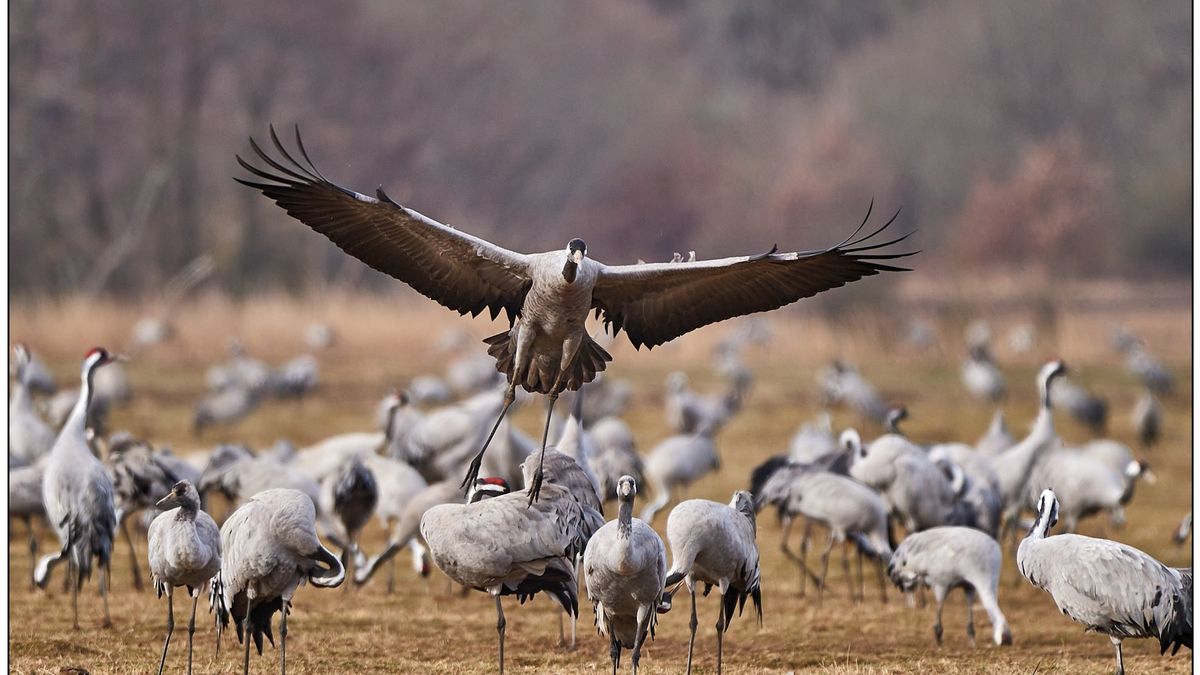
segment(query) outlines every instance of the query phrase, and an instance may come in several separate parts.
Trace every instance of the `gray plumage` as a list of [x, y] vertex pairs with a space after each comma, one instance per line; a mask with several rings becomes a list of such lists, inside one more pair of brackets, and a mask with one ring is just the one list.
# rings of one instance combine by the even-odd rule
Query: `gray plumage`
[[587, 541], [604, 523], [598, 512], [580, 503], [563, 487], [549, 481], [542, 487], [542, 498], [531, 503], [524, 492], [515, 492], [466, 504], [444, 504], [428, 509], [421, 520], [420, 529], [436, 565], [456, 583], [490, 593], [495, 598], [498, 620], [500, 669], [503, 673], [505, 621], [501, 601], [503, 595], [516, 595], [522, 602], [539, 592], [549, 593], [572, 618], [578, 615], [577, 581], [574, 560], [583, 551]]
[[1137, 484], [1142, 481], [1152, 484], [1157, 481], [1157, 477], [1146, 463], [1137, 459], [1127, 445], [1111, 439], [1097, 439], [1084, 444], [1079, 450], [1082, 455], [1103, 464], [1122, 478], [1124, 490], [1121, 496], [1121, 504], [1127, 504], [1132, 499]]
[[588, 432], [595, 443], [594, 452], [588, 456], [589, 463], [599, 482], [602, 499], [606, 502], [617, 499], [617, 483], [621, 476], [628, 475], [632, 477], [637, 485], [645, 485], [644, 462], [636, 450], [636, 443], [628, 426], [617, 417], [604, 417], [594, 423]]
[[717, 659], [719, 673], [722, 667], [723, 635], [732, 619], [735, 608], [740, 614], [747, 598], [751, 599], [761, 625], [761, 582], [758, 547], [755, 540], [756, 518], [753, 497], [746, 491], [737, 491], [728, 505], [701, 499], [687, 500], [676, 506], [668, 517], [667, 536], [671, 551], [671, 565], [665, 584], [672, 595], [681, 583], [687, 586], [691, 600], [690, 638], [687, 672], [691, 672], [695, 635], [697, 624], [695, 590], [697, 582], [706, 585], [705, 595], [712, 586], [718, 587], [720, 605], [716, 627], [718, 643]]
[[471, 460], [483, 441], [488, 430], [487, 421], [497, 415], [503, 406], [502, 393], [495, 390], [480, 393], [457, 403], [427, 412], [413, 426], [407, 437], [404, 459], [413, 465], [431, 482], [437, 482], [450, 476], [460, 474]]
[[892, 512], [896, 514], [909, 533], [943, 525], [962, 524], [963, 516], [951, 485], [943, 473], [918, 446], [897, 434], [885, 434], [864, 447], [855, 431], [849, 430], [842, 435], [843, 444], [851, 449], [853, 459], [850, 468], [850, 477], [880, 492]]
[[445, 371], [445, 378], [451, 389], [460, 397], [467, 397], [495, 389], [502, 380], [501, 374], [497, 372], [494, 360], [485, 353], [473, 351], [462, 355], [450, 362]]
[[647, 482], [654, 490], [654, 500], [644, 508], [640, 518], [652, 524], [655, 514], [670, 502], [672, 491], [678, 488], [685, 488], [706, 475], [719, 469], [721, 464], [715, 443], [711, 436], [704, 434], [670, 436], [654, 447], [643, 463]]
[[202, 495], [213, 489], [219, 490], [226, 498], [239, 505], [244, 503], [260, 492], [268, 489], [283, 488], [297, 490], [309, 497], [315, 507], [320, 501], [320, 488], [317, 482], [295, 467], [271, 457], [256, 457], [246, 447], [234, 445], [220, 445], [212, 454], [202, 474], [198, 488]]
[[888, 566], [889, 576], [898, 587], [907, 592], [922, 586], [932, 587], [937, 604], [934, 632], [936, 642], [941, 646], [943, 633], [941, 619], [945, 599], [951, 590], [959, 587], [963, 588], [967, 603], [967, 633], [971, 645], [975, 646], [975, 633], [973, 621], [973, 606], [976, 595], [980, 599], [993, 627], [993, 640], [996, 645], [1012, 645], [1012, 637], [1006, 620], [997, 602], [997, 590], [1002, 560], [1000, 546], [991, 536], [972, 528], [948, 526], [934, 528], [909, 535], [898, 546]]
[[379, 500], [380, 490], [375, 475], [358, 456], [351, 456], [337, 471], [326, 479], [322, 485], [322, 502], [328, 502], [328, 507], [323, 506], [322, 511], [331, 514], [340, 526], [339, 537], [344, 537], [342, 544], [343, 550], [341, 560], [344, 567], [348, 567], [352, 555], [357, 549], [357, 539], [360, 532], [370, 519]]
[[37, 561], [38, 542], [33, 526], [33, 520], [40, 517], [44, 519], [45, 511], [42, 494], [42, 485], [46, 459], [34, 464], [10, 469], [8, 475], [8, 508], [9, 518], [17, 517], [23, 521], [27, 530], [28, 537], [30, 576], [31, 589], [35, 584], [33, 572]]
[[[454, 399], [455, 393], [443, 379], [432, 375], [423, 375], [412, 378], [405, 389], [414, 403], [421, 406], [442, 405], [449, 403]], [[495, 375], [494, 371], [488, 362], [489, 370]]]
[[1161, 435], [1162, 419], [1162, 409], [1152, 391], [1148, 389], [1139, 397], [1131, 415], [1131, 425], [1139, 441], [1144, 449], [1150, 449], [1156, 445]]
[[1088, 427], [1094, 433], [1103, 433], [1107, 422], [1108, 404], [1104, 399], [1090, 392], [1067, 378], [1059, 378], [1052, 382], [1050, 388], [1051, 405], [1065, 411], [1080, 422]]
[[963, 363], [960, 373], [961, 380], [968, 393], [978, 399], [994, 403], [1004, 399], [1006, 392], [1006, 381], [995, 362], [986, 345], [970, 347], [967, 359]]
[[195, 611], [201, 592], [221, 569], [220, 535], [217, 525], [209, 515], [201, 509], [199, 494], [189, 481], [180, 481], [155, 505], [163, 511], [152, 522], [148, 531], [148, 560], [152, 583], [159, 597], [166, 593], [168, 601], [167, 631], [158, 673], [163, 673], [168, 648], [174, 627], [173, 608], [173, 595], [175, 587], [186, 586], [192, 601], [192, 609], [188, 625], [188, 673], [192, 670], [193, 637], [195, 630]]
[[1159, 639], [1160, 653], [1171, 647], [1173, 655], [1181, 645], [1192, 648], [1193, 620], [1193, 573], [1191, 569], [1171, 569], [1139, 549], [1117, 542], [1072, 534], [1048, 535], [1058, 517], [1059, 502], [1054, 491], [1046, 490], [1038, 497], [1037, 520], [1016, 552], [1019, 571], [1031, 584], [1048, 592], [1061, 612], [1090, 630], [1108, 635], [1115, 648], [1118, 674], [1125, 672], [1121, 644], [1124, 639], [1150, 637]]
[[984, 457], [994, 457], [1014, 446], [1017, 442], [1009, 430], [1005, 421], [1003, 408], [997, 408], [984, 434], [976, 441], [975, 448]]
[[305, 330], [305, 344], [312, 351], [320, 351], [332, 348], [337, 342], [337, 335], [333, 328], [327, 324], [321, 323], [314, 323], [308, 325]]
[[245, 641], [244, 673], [248, 673], [251, 640], [261, 655], [263, 635], [274, 645], [270, 619], [276, 610], [280, 612], [280, 656], [281, 672], [286, 672], [287, 619], [293, 595], [298, 588], [308, 582], [320, 587], [336, 587], [343, 582], [345, 571], [337, 557], [321, 545], [316, 532], [316, 514], [312, 499], [304, 493], [290, 489], [271, 489], [257, 493], [227, 518], [220, 531], [222, 559], [220, 572], [213, 582], [211, 599], [215, 612], [219, 638], [232, 619], [240, 641]]
[[1117, 347], [1126, 356], [1126, 366], [1130, 373], [1139, 378], [1144, 386], [1154, 393], [1165, 395], [1170, 394], [1173, 388], [1173, 379], [1169, 371], [1149, 352], [1143, 341], [1130, 334], [1127, 339], [1121, 340]]
[[1000, 484], [1004, 507], [1002, 522], [1011, 527], [1026, 502], [1027, 485], [1031, 471], [1041, 455], [1059, 446], [1061, 442], [1055, 430], [1049, 394], [1049, 388], [1053, 380], [1065, 372], [1065, 365], [1060, 361], [1051, 361], [1041, 368], [1036, 379], [1039, 397], [1039, 410], [1030, 432], [1020, 442], [992, 458], [992, 468]]
[[[389, 563], [402, 547], [409, 546], [413, 549], [414, 567], [424, 576], [429, 573], [427, 557], [428, 552], [421, 537], [420, 526], [422, 517], [429, 509], [442, 504], [462, 504], [465, 499], [457, 479], [453, 478], [437, 483], [431, 484], [414, 494], [403, 507], [398, 517], [393, 518], [387, 545], [384, 551], [368, 560], [356, 565], [354, 582], [361, 585], [370, 579], [384, 563]], [[389, 577], [388, 591], [392, 591], [393, 580]]]
[[[23, 367], [25, 385], [31, 393], [46, 396], [52, 396], [56, 394], [57, 388], [53, 375], [42, 359], [35, 353], [22, 346], [26, 355], [23, 364], [16, 360], [12, 365]], [[14, 354], [16, 346], [14, 344]]]
[[[836, 543], [843, 544], [843, 569], [850, 587], [852, 600], [861, 600], [862, 588], [856, 598], [844, 545], [859, 541], [866, 546], [858, 548], [859, 556], [865, 551], [877, 560], [883, 600], [883, 566], [891, 555], [888, 527], [888, 508], [883, 498], [871, 488], [847, 477], [804, 465], [788, 464], [776, 469], [755, 493], [755, 506], [759, 509], [768, 504], [776, 506], [785, 523], [780, 545], [785, 554], [796, 562], [800, 571], [802, 590], [808, 573], [806, 563], [810, 523], [820, 524], [828, 529], [828, 543], [822, 554], [822, 570], [817, 581], [819, 590], [823, 596], [830, 552]], [[793, 519], [800, 517], [807, 520], [799, 557], [788, 548], [787, 541]], [[861, 578], [862, 561], [859, 557], [859, 570]]]
[[673, 372], [667, 376], [666, 385], [665, 409], [667, 421], [672, 430], [683, 435], [704, 433], [708, 435], [713, 435], [722, 428], [741, 407], [745, 392], [737, 382], [732, 383], [727, 391], [706, 395], [698, 394], [690, 389], [688, 376], [682, 372]]
[[228, 344], [229, 360], [224, 364], [212, 367], [206, 372], [206, 384], [211, 391], [217, 392], [230, 388], [242, 389], [255, 398], [260, 398], [268, 392], [271, 386], [272, 374], [270, 367], [263, 362], [248, 355], [238, 338], [230, 338]]
[[1172, 541], [1178, 545], [1182, 545], [1191, 533], [1192, 525], [1192, 512], [1188, 512], [1182, 519], [1172, 535]]
[[1038, 498], [1044, 490], [1052, 488], [1062, 499], [1061, 519], [1067, 532], [1075, 532], [1081, 519], [1100, 512], [1108, 512], [1115, 526], [1125, 523], [1123, 500], [1126, 490], [1123, 476], [1101, 462], [1074, 449], [1062, 448], [1051, 452], [1041, 457], [1031, 472], [1027, 485], [1027, 503], [1030, 508], [1036, 507]]
[[789, 456], [793, 461], [801, 463], [810, 463], [839, 450], [837, 440], [832, 431], [832, 419], [828, 412], [823, 411], [818, 416], [816, 420], [804, 423], [794, 434], [789, 443]]
[[78, 401], [60, 432], [47, 461], [42, 486], [42, 495], [47, 517], [62, 546], [58, 553], [46, 556], [39, 560], [35, 573], [35, 582], [44, 589], [53, 567], [66, 558], [75, 571], [75, 578], [71, 580], [74, 624], [78, 628], [77, 593], [84, 579], [90, 577], [94, 558], [101, 568], [100, 592], [104, 602], [104, 624], [110, 625], [107, 598], [109, 567], [116, 525], [113, 484], [102, 463], [93, 454], [88, 444], [85, 430], [95, 371], [114, 359], [103, 348], [89, 350], [84, 359], [81, 376], [82, 382]]
[[154, 508], [156, 503], [170, 492], [178, 482], [189, 477], [176, 472], [172, 465], [161, 460], [151, 445], [126, 433], [119, 432], [110, 438], [108, 455], [103, 461], [113, 482], [115, 510], [118, 526], [128, 545], [132, 573], [135, 589], [141, 591], [143, 586], [136, 544], [127, 526], [128, 518], [142, 509]]
[[980, 530], [993, 537], [998, 536], [1003, 503], [999, 481], [988, 459], [970, 446], [960, 443], [944, 443], [930, 447], [927, 456], [947, 474], [959, 502], [964, 505], [969, 513], [969, 522], [960, 523]]
[[52, 428], [37, 413], [32, 396], [34, 377], [30, 353], [24, 345], [16, 344], [13, 348], [15, 374], [9, 403], [8, 432], [9, 467], [33, 464], [49, 452], [55, 441], [56, 435]]
[[263, 398], [262, 393], [239, 384], [231, 384], [204, 396], [195, 406], [192, 425], [193, 433], [198, 435], [212, 425], [229, 426], [240, 421], [257, 409]]
[[270, 380], [272, 393], [279, 398], [301, 398], [312, 392], [320, 383], [320, 366], [315, 356], [311, 354], [304, 354], [288, 361], [279, 366], [272, 374]]
[[643, 643], [647, 636], [653, 636], [658, 607], [663, 593], [667, 565], [666, 548], [658, 534], [644, 521], [632, 517], [636, 485], [632, 476], [623, 476], [617, 480], [618, 517], [600, 528], [592, 537], [585, 551], [583, 563], [587, 593], [592, 603], [598, 632], [610, 637], [610, 653], [615, 673], [619, 666], [621, 648], [632, 649], [632, 672], [637, 673]]
[[817, 378], [821, 387], [823, 403], [827, 405], [847, 405], [857, 412], [864, 420], [881, 425], [885, 424], [888, 407], [874, 386], [851, 365], [839, 359], [832, 362], [829, 366], [818, 371]]
[[[546, 449], [540, 465], [528, 460], [522, 467], [526, 491], [534, 483], [536, 472], [542, 472], [544, 481], [560, 486], [567, 490], [570, 498], [578, 501], [583, 508], [599, 513], [603, 513], [603, 503], [598, 482], [587, 464], [586, 456], [577, 457], [561, 452], [555, 447]], [[573, 614], [570, 642], [562, 633], [562, 625], [560, 620], [560, 642], [574, 648], [576, 644], [576, 632], [577, 614]], [[576, 444], [574, 448], [568, 447], [563, 449], [586, 453], [583, 446]], [[575, 561], [577, 568], [581, 562], [583, 547], [577, 553]], [[567, 428], [582, 428], [572, 419]], [[589, 530], [581, 543], [586, 546], [591, 533]]]

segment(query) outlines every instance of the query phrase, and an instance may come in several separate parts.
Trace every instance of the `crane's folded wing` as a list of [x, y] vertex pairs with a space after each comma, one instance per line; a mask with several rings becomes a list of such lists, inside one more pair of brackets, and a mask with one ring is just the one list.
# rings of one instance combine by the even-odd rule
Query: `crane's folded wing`
[[529, 286], [527, 257], [442, 224], [390, 200], [380, 187], [376, 198], [345, 189], [325, 179], [308, 158], [297, 128], [296, 141], [304, 165], [287, 152], [271, 127], [271, 140], [282, 159], [274, 159], [251, 139], [252, 149], [271, 170], [257, 168], [239, 157], [238, 162], [260, 180], [234, 179], [265, 194], [292, 216], [333, 241], [339, 248], [374, 268], [404, 282], [422, 294], [457, 312], [474, 316], [487, 308], [494, 319], [502, 310], [507, 312], [511, 322], [520, 310]]

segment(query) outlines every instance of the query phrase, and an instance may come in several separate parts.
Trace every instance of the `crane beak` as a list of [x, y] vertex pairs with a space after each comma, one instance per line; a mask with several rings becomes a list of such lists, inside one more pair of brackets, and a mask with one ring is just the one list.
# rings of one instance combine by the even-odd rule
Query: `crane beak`
[[175, 500], [173, 498], [174, 495], [170, 493], [156, 502], [155, 506], [157, 509], [165, 511], [176, 506]]
[[126, 355], [122, 354], [112, 355], [111, 360], [116, 362], [125, 363], [130, 361], [130, 357]]

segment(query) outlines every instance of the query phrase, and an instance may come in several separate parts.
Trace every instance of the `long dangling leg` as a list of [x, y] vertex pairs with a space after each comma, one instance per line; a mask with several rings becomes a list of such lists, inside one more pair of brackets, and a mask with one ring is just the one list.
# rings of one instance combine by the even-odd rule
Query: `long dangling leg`
[[881, 602], [886, 605], [887, 601], [887, 592], [883, 558], [880, 557], [876, 559], [877, 565], [877, 572], [880, 591]]
[[[806, 592], [806, 586], [805, 577], [813, 575], [806, 566], [807, 553], [811, 542], [812, 521], [805, 517], [805, 524], [800, 545], [800, 562], [802, 575], [800, 589], [800, 596], [805, 598]], [[818, 589], [822, 588], [823, 584], [818, 583], [814, 576], [814, 582], [818, 587]]]
[[78, 610], [78, 592], [82, 577], [79, 566], [76, 561], [74, 552], [72, 552], [68, 561], [68, 578], [71, 590], [73, 617], [73, 628], [79, 631]]
[[504, 643], [506, 622], [504, 614], [500, 594], [494, 595], [498, 619], [497, 618], [499, 671], [503, 675], [504, 671]]
[[859, 590], [858, 597], [859, 602], [865, 601], [865, 584], [863, 570], [863, 552], [861, 548], [856, 545], [855, 547], [856, 553], [856, 572]]
[[193, 638], [195, 630], [195, 618], [199, 594], [199, 590], [192, 591], [193, 599], [192, 608], [188, 625], [188, 675], [192, 674]]
[[655, 608], [649, 605], [639, 606], [638, 615], [638, 630], [636, 636], [632, 656], [632, 669], [633, 675], [636, 675], [638, 671], [642, 647], [649, 632], [649, 627], [655, 615]]
[[826, 546], [822, 553], [821, 559], [822, 563], [822, 568], [818, 590], [818, 600], [817, 605], [820, 606], [823, 598], [823, 592], [826, 585], [826, 580], [828, 565], [828, 560], [835, 541], [834, 533], [830, 529]]
[[947, 594], [947, 590], [937, 585], [933, 590], [937, 604], [935, 612], [935, 623], [933, 628], [936, 642], [938, 646], [942, 645], [943, 626], [942, 623], [942, 615], [945, 599]]
[[460, 487], [468, 491], [478, 478], [484, 454], [515, 399], [516, 382], [515, 378], [507, 384], [503, 400], [503, 406], [497, 419], [480, 450], [471, 461], [468, 470]]
[[104, 618], [102, 626], [105, 628], [112, 628], [112, 623], [109, 609], [108, 594], [108, 588], [111, 577], [111, 569], [109, 561], [103, 561], [100, 566], [100, 570], [99, 587], [102, 600]]
[[32, 518], [27, 516], [24, 519], [26, 527], [28, 531], [28, 542], [30, 554], [30, 591], [34, 590], [36, 586], [35, 572], [36, 568], [38, 543], [34, 532]]
[[618, 671], [621, 647], [615, 635], [615, 632], [610, 629], [610, 658], [612, 665], [612, 671], [613, 675], [617, 675]]
[[122, 517], [120, 524], [121, 535], [125, 538], [127, 544], [135, 590], [140, 592], [144, 589], [136, 545], [127, 525], [128, 521], [128, 517]]
[[718, 616], [718, 620], [716, 624], [717, 640], [717, 674], [721, 675], [723, 666], [723, 634], [725, 630], [727, 619], [725, 615], [725, 608], [724, 593], [719, 597], [720, 603]]
[[843, 541], [841, 547], [843, 573], [847, 581], [850, 598], [852, 602], [856, 602], [855, 591], [855, 586], [853, 577], [851, 573], [848, 552], [849, 541]]
[[543, 479], [543, 464], [545, 451], [548, 439], [548, 433], [554, 407], [558, 397], [557, 384], [548, 395], [548, 402], [546, 419], [543, 436], [541, 450], [539, 454], [537, 470], [536, 468], [530, 485], [527, 486], [529, 494], [529, 505], [538, 500]]
[[281, 640], [280, 647], [280, 669], [281, 675], [286, 675], [286, 646], [288, 630], [287, 625], [287, 621], [290, 605], [290, 599], [285, 598], [282, 602], [280, 625], [280, 636]]
[[248, 612], [246, 617], [243, 621], [243, 636], [245, 644], [243, 675], [249, 675], [250, 644], [252, 640], [251, 637], [251, 621]]
[[1125, 672], [1123, 664], [1122, 643], [1120, 639], [1112, 637], [1110, 637], [1115, 649], [1117, 665], [1116, 675], [1124, 675]]
[[973, 589], [968, 587], [964, 589], [964, 593], [966, 601], [966, 612], [967, 620], [966, 629], [969, 643], [972, 648], [976, 647], [976, 636], [973, 615], [973, 608], [975, 600], [975, 593]]
[[162, 675], [165, 667], [165, 662], [174, 627], [173, 612], [173, 594], [174, 588], [171, 586], [167, 586], [166, 593], [168, 601], [168, 612], [167, 629], [158, 671], [158, 675]]
[[698, 619], [696, 609], [696, 603], [695, 588], [693, 583], [688, 583], [689, 590], [691, 599], [690, 634], [688, 650], [687, 671], [688, 675], [692, 674], [693, 653], [695, 638], [698, 625]]

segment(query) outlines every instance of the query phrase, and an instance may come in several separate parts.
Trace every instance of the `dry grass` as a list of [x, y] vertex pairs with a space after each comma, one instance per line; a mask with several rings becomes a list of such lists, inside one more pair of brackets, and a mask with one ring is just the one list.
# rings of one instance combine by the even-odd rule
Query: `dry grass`
[[[479, 336], [489, 334], [483, 321], [452, 321], [441, 312], [406, 300], [334, 297], [307, 301], [276, 298], [237, 305], [209, 296], [180, 314], [178, 342], [142, 354], [128, 367], [137, 393], [132, 406], [116, 411], [113, 424], [184, 451], [232, 438], [260, 445], [283, 435], [303, 444], [333, 433], [370, 427], [374, 403], [387, 385], [439, 367], [426, 329], [463, 325]], [[1049, 596], [1016, 579], [1015, 565], [1007, 559], [1000, 596], [1017, 644], [1004, 650], [986, 644], [987, 618], [978, 611], [980, 648], [966, 646], [962, 595], [954, 594], [946, 611], [946, 646], [936, 649], [931, 638], [932, 609], [910, 610], [892, 589], [884, 606], [870, 582], [865, 604], [851, 604], [837, 559], [830, 566], [830, 587], [823, 606], [797, 596], [797, 571], [777, 550], [779, 530], [774, 517], [764, 512], [758, 535], [763, 552], [764, 620], [760, 629], [748, 614], [735, 621], [727, 636], [725, 665], [730, 672], [945, 672], [956, 673], [1101, 672], [1112, 669], [1112, 650], [1104, 636], [1082, 635], [1080, 627], [1056, 612]], [[813, 369], [836, 351], [856, 360], [891, 400], [907, 401], [913, 416], [909, 432], [918, 439], [976, 439], [991, 412], [965, 399], [957, 379], [957, 332], [931, 355], [911, 355], [893, 346], [895, 330], [864, 315], [851, 315], [835, 326], [803, 312], [775, 318], [775, 343], [747, 355], [760, 380], [747, 409], [719, 437], [724, 469], [695, 485], [688, 496], [725, 500], [744, 484], [750, 467], [784, 448], [794, 428], [816, 411]], [[441, 576], [422, 582], [401, 558], [397, 594], [387, 595], [381, 579], [362, 589], [300, 591], [290, 623], [289, 666], [294, 673], [375, 672], [492, 672], [495, 668], [495, 615], [485, 595], [450, 595]], [[113, 630], [101, 630], [94, 582], [86, 587], [81, 603], [82, 631], [72, 632], [68, 600], [55, 580], [49, 593], [31, 593], [26, 586], [29, 567], [22, 535], [10, 541], [10, 670], [21, 673], [56, 673], [62, 666], [84, 666], [94, 673], [151, 672], [161, 647], [165, 603], [131, 588], [127, 555], [120, 547], [114, 557]], [[1180, 377], [1177, 395], [1167, 401], [1165, 442], [1148, 457], [1162, 480], [1134, 497], [1124, 530], [1089, 520], [1084, 532], [1107, 534], [1140, 547], [1173, 565], [1190, 565], [1191, 551], [1170, 544], [1170, 531], [1191, 505], [1191, 410], [1190, 313], [1167, 308], [1128, 318]], [[322, 359], [322, 391], [302, 404], [272, 403], [235, 429], [193, 439], [188, 433], [191, 405], [202, 388], [202, 366], [223, 356], [225, 336], [239, 333], [251, 352], [276, 363], [302, 350], [302, 325], [318, 319], [334, 325], [342, 341]], [[1021, 430], [1033, 416], [1032, 374], [1040, 357], [1055, 353], [1084, 366], [1080, 377], [1113, 405], [1112, 435], [1129, 443], [1126, 417], [1137, 392], [1106, 344], [1111, 316], [1084, 311], [1059, 313], [1056, 343], [1039, 343], [1036, 353], [1006, 368], [1013, 394], [1008, 417]], [[16, 306], [11, 315], [12, 339], [27, 341], [48, 358], [65, 383], [77, 369], [77, 356], [91, 343], [122, 344], [139, 309], [73, 300], [61, 304]], [[571, 653], [555, 647], [556, 621], [551, 603], [541, 598], [523, 607], [508, 601], [508, 665], [513, 672], [607, 672], [607, 644], [592, 631], [590, 607], [582, 610], [579, 648]], [[644, 449], [667, 434], [660, 416], [663, 375], [674, 368], [688, 368], [701, 388], [711, 382], [707, 358], [711, 345], [727, 330], [717, 326], [649, 355], [619, 346], [612, 373], [635, 381], [639, 393], [627, 418]], [[685, 597], [663, 620], [642, 661], [645, 673], [680, 672], [686, 655], [688, 615]], [[197, 672], [240, 673], [240, 648], [227, 639], [219, 658], [213, 657], [211, 617], [203, 609], [197, 636]], [[1130, 672], [1187, 672], [1191, 653], [1159, 658], [1154, 641], [1127, 642], [1126, 659]], [[701, 599], [701, 625], [696, 651], [700, 673], [715, 670], [715, 600]], [[182, 671], [185, 619], [180, 606], [169, 668]], [[254, 673], [277, 670], [278, 652], [251, 657]], [[1087, 432], [1062, 419], [1059, 431], [1070, 441], [1084, 440]], [[377, 552], [384, 536], [373, 523], [364, 546]], [[533, 405], [517, 416], [524, 429], [535, 429]], [[836, 425], [858, 424], [848, 413], [837, 413]], [[53, 545], [53, 536], [40, 531], [43, 551]]]

